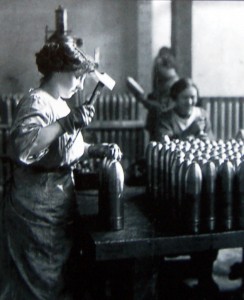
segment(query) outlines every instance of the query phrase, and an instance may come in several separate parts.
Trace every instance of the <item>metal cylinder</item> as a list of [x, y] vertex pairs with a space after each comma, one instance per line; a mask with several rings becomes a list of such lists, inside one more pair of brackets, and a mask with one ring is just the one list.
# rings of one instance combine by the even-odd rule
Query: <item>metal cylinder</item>
[[157, 143], [155, 147], [152, 150], [152, 170], [151, 174], [152, 190], [152, 196], [155, 202], [156, 201], [158, 200], [157, 196], [158, 198], [159, 179], [159, 155], [161, 148], [162, 150], [162, 145], [161, 143]]
[[165, 168], [164, 167], [165, 171], [165, 201], [170, 201], [170, 195], [169, 197], [170, 191], [170, 169], [171, 157], [175, 151], [176, 145], [173, 141], [170, 145], [169, 149], [166, 150], [165, 155], [165, 160], [164, 164]]
[[176, 222], [177, 221], [178, 221], [180, 216], [179, 211], [178, 203], [177, 198], [177, 192], [179, 183], [178, 176], [179, 171], [180, 167], [184, 160], [184, 153], [182, 152], [178, 152], [175, 157], [172, 163], [171, 170], [171, 181], [170, 192], [171, 206], [172, 216]]
[[154, 141], [150, 141], [148, 145], [147, 144], [146, 153], [146, 162], [147, 180], [147, 192], [149, 195], [152, 191], [152, 175], [153, 153], [153, 149], [157, 144], [158, 143]]
[[99, 181], [98, 206], [98, 212], [100, 221], [103, 223], [105, 218], [104, 216], [106, 215], [106, 203], [104, 204], [106, 197], [108, 181], [108, 176], [107, 176], [109, 165], [111, 162], [111, 160], [108, 160], [106, 156], [101, 162], [101, 166], [99, 170]]
[[244, 229], [244, 161], [242, 161], [237, 170], [235, 183], [236, 197], [235, 196], [236, 201], [235, 206], [236, 210], [235, 211], [235, 215], [237, 219], [237, 227], [241, 229]]
[[158, 197], [159, 201], [163, 204], [164, 200], [165, 182], [165, 162], [164, 164], [165, 157], [165, 153], [168, 148], [169, 150], [169, 144], [163, 144], [163, 146], [160, 151], [159, 154], [159, 176], [158, 180], [159, 184], [158, 193]]
[[216, 179], [217, 173], [215, 164], [211, 161], [207, 162], [201, 166], [202, 174], [202, 193], [201, 216], [201, 227], [203, 232], [211, 232], [215, 231], [216, 227]]
[[216, 198], [217, 203], [216, 203], [218, 208], [217, 219], [219, 230], [229, 230], [233, 229], [233, 192], [234, 172], [234, 168], [232, 164], [229, 160], [225, 160], [219, 167], [217, 173], [217, 182], [216, 180], [217, 188], [217, 200]]
[[124, 225], [124, 205], [123, 200], [124, 178], [124, 173], [121, 164], [116, 160], [114, 160], [105, 162], [103, 171], [102, 172], [103, 177], [102, 184], [99, 188], [103, 190], [99, 194], [99, 214], [100, 220], [105, 228], [109, 230], [119, 230], [123, 229]]
[[195, 234], [200, 232], [200, 207], [201, 201], [202, 179], [202, 173], [200, 167], [197, 162], [192, 162], [189, 166], [186, 171], [185, 180], [185, 192], [184, 199], [182, 205], [182, 214], [183, 226], [186, 232]]
[[187, 168], [188, 168], [192, 161], [189, 159], [185, 159], [182, 163], [179, 168], [178, 174], [178, 180], [177, 178], [178, 183], [176, 193], [176, 201], [178, 209], [178, 215], [180, 220], [182, 220], [182, 204], [184, 199], [185, 191], [185, 176]]

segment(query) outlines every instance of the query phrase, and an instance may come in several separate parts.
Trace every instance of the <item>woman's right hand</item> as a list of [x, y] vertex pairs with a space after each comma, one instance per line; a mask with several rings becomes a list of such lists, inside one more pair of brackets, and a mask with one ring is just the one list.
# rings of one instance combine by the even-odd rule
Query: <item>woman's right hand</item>
[[95, 109], [93, 105], [82, 105], [71, 110], [71, 112], [74, 122], [76, 129], [81, 128], [88, 126], [91, 122], [93, 118], [95, 113]]
[[114, 143], [100, 143], [102, 144], [98, 144], [90, 145], [88, 149], [88, 155], [92, 158], [103, 158], [107, 157], [109, 159], [114, 159], [119, 161], [122, 159], [122, 155], [123, 155], [118, 145]]
[[188, 134], [191, 135], [197, 136], [198, 135], [204, 133], [206, 125], [206, 121], [205, 118], [201, 117], [198, 118], [192, 123], [188, 129]]
[[57, 120], [65, 132], [67, 132], [71, 134], [73, 133], [75, 129], [83, 128], [89, 125], [93, 118], [95, 113], [95, 109], [93, 105], [81, 105], [83, 106], [76, 107], [71, 109], [70, 113], [65, 117], [61, 118]]

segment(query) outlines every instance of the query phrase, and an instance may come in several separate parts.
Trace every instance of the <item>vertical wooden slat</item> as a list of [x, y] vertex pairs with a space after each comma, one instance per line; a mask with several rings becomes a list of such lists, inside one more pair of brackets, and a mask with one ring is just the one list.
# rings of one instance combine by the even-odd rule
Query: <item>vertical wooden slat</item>
[[[227, 99], [224, 101], [225, 107], [226, 116], [224, 122], [225, 126], [225, 130], [223, 138], [225, 140], [230, 139], [232, 135], [233, 125], [233, 114], [234, 110], [233, 100], [231, 99]], [[228, 121], [229, 119], [230, 121], [230, 122]]]
[[[132, 160], [135, 158], [136, 144], [136, 140], [134, 135], [135, 131], [133, 128], [127, 128], [127, 139], [124, 141], [130, 145], [129, 159]], [[124, 94], [124, 98], [126, 102], [127, 106], [127, 120], [131, 120], [132, 118], [132, 113], [133, 113], [132, 109], [132, 105], [131, 98], [128, 97], [127, 94]]]
[[[140, 153], [138, 153], [138, 147], [137, 147], [139, 139], [138, 132], [139, 131], [135, 129], [131, 129], [130, 132], [130, 143], [135, 146], [131, 148], [133, 149], [132, 150], [131, 157], [134, 159], [140, 156]], [[137, 102], [135, 98], [136, 97], [129, 97], [128, 93], [127, 96], [129, 103], [130, 114], [129, 119], [132, 120], [136, 120], [136, 106]]]
[[106, 102], [105, 95], [103, 95], [103, 100], [101, 108], [101, 121], [107, 120], [106, 119]]
[[118, 116], [118, 120], [123, 120], [123, 98], [121, 94], [118, 94], [117, 97], [117, 108], [118, 112], [117, 110]]
[[106, 94], [105, 97], [104, 113], [104, 120], [110, 120], [111, 117], [110, 112], [110, 95], [108, 94]]
[[98, 101], [96, 102], [97, 106], [97, 120], [102, 121], [103, 119], [103, 110], [104, 102], [104, 98], [103, 94], [101, 94]]
[[111, 97], [111, 116], [112, 120], [116, 120], [118, 119], [117, 116], [117, 108], [118, 110], [117, 103], [117, 97], [114, 93]]
[[[115, 94], [114, 94], [110, 96], [110, 112], [111, 120], [117, 120], [116, 113], [117, 115], [117, 98]], [[120, 146], [120, 144], [118, 144], [117, 133], [118, 129], [117, 131], [114, 127], [113, 129], [112, 127], [111, 134], [110, 138], [111, 142], [116, 143]]]
[[220, 101], [220, 99], [218, 99], [220, 107], [220, 127], [219, 129], [221, 133], [220, 136], [221, 134], [221, 139], [225, 139], [226, 133], [226, 131], [227, 123], [225, 119], [226, 113], [226, 105], [225, 101]]
[[137, 118], [137, 112], [136, 108], [137, 106], [137, 102], [135, 98], [134, 97], [130, 97], [130, 98], [127, 96], [130, 100], [131, 114], [131, 115], [130, 119], [132, 120], [136, 120]]
[[124, 102], [122, 106], [123, 108], [123, 119], [125, 120], [129, 120], [130, 113], [129, 108], [129, 102], [127, 96], [126, 98], [124, 94], [122, 95], [123, 101]]
[[[124, 130], [122, 127], [119, 131], [118, 129], [118, 133], [120, 144], [123, 149], [124, 156], [125, 156], [127, 160], [127, 155], [128, 149], [126, 143], [124, 142], [125, 140], [125, 135]], [[118, 108], [119, 111], [118, 120], [122, 121], [124, 117], [124, 99], [122, 94], [119, 94], [117, 98]]]
[[5, 98], [6, 100], [6, 96], [5, 95], [1, 95], [0, 103], [1, 107], [1, 120], [2, 124], [5, 124], [5, 126], [8, 122], [8, 115], [6, 102]]
[[6, 114], [7, 120], [7, 125], [11, 126], [12, 122], [12, 111], [11, 107], [12, 109], [11, 100], [12, 96], [10, 93], [9, 95], [5, 95], [4, 100], [6, 108], [6, 110], [7, 116]]
[[230, 138], [234, 138], [239, 130], [240, 124], [240, 98], [236, 99], [237, 100], [236, 102], [234, 98], [232, 99], [233, 107], [233, 115], [231, 116], [230, 117], [232, 121], [233, 126], [232, 127], [232, 133]]
[[140, 119], [140, 107], [139, 109], [140, 104], [133, 95], [132, 99], [133, 97], [133, 101], [135, 108], [135, 119], [138, 120]]
[[208, 114], [211, 121], [212, 124], [212, 122], [211, 118], [212, 120], [211, 115], [211, 101], [210, 103], [209, 98], [207, 102], [206, 100], [205, 107], [203, 108], [205, 108]]
[[120, 94], [116, 94], [115, 96], [114, 94], [114, 104], [115, 108], [114, 112], [115, 116], [115, 118], [118, 122], [121, 118], [122, 114], [120, 104]]
[[244, 98], [240, 98], [240, 129], [244, 128]]
[[218, 125], [218, 103], [216, 99], [212, 99], [210, 100], [211, 102], [211, 118], [212, 122], [213, 130], [217, 138], [219, 138]]

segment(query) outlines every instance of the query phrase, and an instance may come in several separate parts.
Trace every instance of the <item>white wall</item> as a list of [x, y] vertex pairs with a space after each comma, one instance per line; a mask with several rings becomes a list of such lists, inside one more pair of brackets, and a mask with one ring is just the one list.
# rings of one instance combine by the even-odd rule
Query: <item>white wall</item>
[[138, 31], [137, 41], [138, 53], [137, 57], [138, 61], [138, 68], [137, 79], [140, 84], [142, 84], [144, 90], [146, 94], [152, 91], [152, 69], [156, 55], [158, 54], [159, 49], [163, 46], [171, 47], [171, 1], [167, 0], [162, 1], [156, 0], [137, 0], [138, 26], [137, 33]]
[[193, 34], [192, 54], [193, 78], [198, 85], [202, 96], [244, 96], [244, 1], [193, 1], [193, 8], [192, 13], [193, 17], [192, 36]]
[[[93, 55], [94, 48], [99, 47], [101, 51], [101, 70], [107, 73], [116, 80], [115, 91], [125, 90], [126, 78], [128, 73], [135, 77], [138, 68], [137, 64], [138, 60], [137, 45], [137, 1], [125, 0], [61, 0], [44, 0], [40, 1], [34, 0], [0, 0], [0, 24], [1, 28], [0, 35], [1, 44], [0, 49], [0, 94], [7, 93], [26, 92], [30, 87], [34, 87], [39, 84], [40, 75], [37, 71], [35, 63], [35, 53], [40, 50], [44, 42], [45, 30], [47, 24], [50, 30], [55, 30], [55, 10], [60, 4], [67, 9], [68, 17], [68, 29], [72, 30], [72, 35], [83, 38], [84, 44], [84, 50]], [[146, 22], [144, 26], [149, 26]]]
[[[124, 90], [127, 75], [135, 76], [145, 88], [146, 92], [150, 91], [151, 84], [150, 77], [153, 60], [161, 46], [171, 46], [171, 1], [165, 0], [81, 0], [63, 0], [61, 4], [68, 10], [68, 26], [76, 36], [81, 36], [84, 40], [84, 46], [87, 51], [92, 54], [94, 48], [99, 46], [101, 51], [101, 68], [117, 80], [116, 90]], [[192, 52], [193, 60], [193, 78], [199, 86], [202, 95], [211, 96], [244, 96], [244, 1], [220, 1], [193, 1], [193, 26], [192, 30], [193, 40]], [[42, 46], [44, 39], [45, 24], [54, 30], [54, 11], [61, 2], [57, 0], [44, 0], [40, 1], [34, 0], [1, 0], [0, 21], [1, 28], [0, 37], [2, 42], [0, 49], [0, 93], [24, 92], [31, 86], [35, 86], [38, 82], [40, 77], [36, 69], [34, 55]]]
[[84, 48], [89, 54], [93, 55], [94, 48], [99, 47], [101, 51], [101, 70], [107, 73], [114, 78], [116, 82], [115, 91], [126, 90], [126, 78], [129, 74], [141, 82], [147, 93], [151, 91], [151, 71], [154, 58], [161, 46], [170, 46], [170, 28], [171, 24], [170, 15], [170, 1], [148, 0], [64, 0], [44, 0], [40, 1], [34, 0], [0, 0], [1, 4], [0, 15], [0, 23], [1, 27], [0, 36], [1, 41], [0, 54], [0, 94], [7, 93], [25, 92], [31, 87], [36, 87], [39, 83], [40, 75], [37, 71], [35, 63], [35, 53], [43, 46], [46, 24], [50, 30], [55, 29], [55, 9], [61, 4], [68, 11], [68, 29], [72, 30], [72, 35], [83, 38]]
[[156, 56], [159, 50], [162, 46], [171, 47], [171, 1], [166, 0], [162, 1], [155, 0], [153, 1], [152, 2], [152, 52], [153, 58]]

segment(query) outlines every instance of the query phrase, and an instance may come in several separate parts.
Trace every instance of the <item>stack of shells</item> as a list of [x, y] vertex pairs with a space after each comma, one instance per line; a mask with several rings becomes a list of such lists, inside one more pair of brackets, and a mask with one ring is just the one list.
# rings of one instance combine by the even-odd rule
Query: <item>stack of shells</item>
[[166, 136], [162, 143], [151, 141], [148, 145], [146, 150], [147, 172], [147, 193], [153, 200], [155, 210], [158, 219], [163, 222], [166, 217], [180, 231], [194, 234], [204, 232], [208, 232], [227, 231], [239, 229], [244, 229], [244, 144], [242, 140], [215, 141], [195, 139], [191, 141], [171, 140]]

